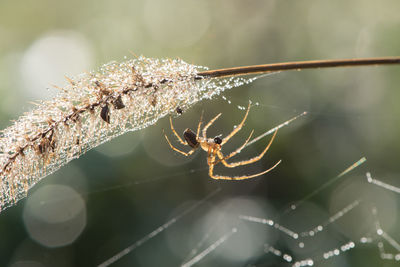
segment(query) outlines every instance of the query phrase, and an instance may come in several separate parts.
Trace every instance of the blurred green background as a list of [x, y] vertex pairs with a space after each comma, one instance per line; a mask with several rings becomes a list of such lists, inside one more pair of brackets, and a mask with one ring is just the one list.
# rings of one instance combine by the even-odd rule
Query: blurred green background
[[[200, 151], [187, 159], [170, 150], [162, 135], [162, 128], [169, 130], [168, 120], [164, 118], [155, 125], [139, 132], [129, 133], [93, 150], [43, 180], [30, 191], [29, 197], [0, 214], [0, 266], [94, 266], [103, 262], [160, 226], [217, 188], [221, 189], [215, 196], [160, 234], [124, 257], [113, 266], [179, 266], [201, 240], [205, 240], [200, 252], [236, 226], [239, 230], [226, 243], [199, 262], [197, 266], [287, 266], [281, 258], [263, 251], [266, 243], [291, 255], [296, 259], [316, 258], [315, 266], [398, 266], [398, 261], [381, 259], [377, 244], [376, 221], [395, 240], [400, 243], [399, 214], [400, 195], [367, 183], [366, 172], [370, 171], [373, 177], [399, 187], [400, 122], [400, 67], [393, 66], [288, 72], [268, 76], [249, 85], [233, 89], [210, 101], [204, 101], [174, 120], [178, 132], [196, 127], [200, 112], [204, 109], [206, 120], [222, 111], [222, 116], [210, 130], [210, 136], [228, 133], [244, 114], [237, 106], [246, 106], [249, 99], [260, 104], [252, 108], [245, 129], [224, 148], [227, 152], [239, 146], [252, 128], [258, 135], [304, 110], [310, 113], [281, 130], [266, 157], [258, 163], [235, 170], [217, 169], [217, 173], [235, 175], [255, 173], [267, 168], [280, 159], [284, 160], [277, 169], [262, 177], [240, 182], [213, 181], [208, 177], [205, 153]], [[133, 53], [150, 57], [180, 58], [190, 63], [215, 68], [302, 60], [400, 55], [400, 2], [396, 0], [368, 1], [363, 0], [275, 1], [194, 1], [129, 0], [99, 1], [22, 1], [0, 0], [0, 124], [3, 129], [20, 115], [32, 108], [31, 101], [56, 94], [51, 84], [64, 85], [64, 75], [73, 76], [113, 60], [122, 61]], [[276, 219], [279, 223], [297, 232], [308, 231], [357, 199], [362, 199], [362, 203], [314, 238], [304, 239], [304, 247], [287, 236], [264, 225], [244, 222], [238, 219], [239, 214]], [[331, 179], [364, 155], [367, 162], [311, 199], [295, 212], [282, 213], [292, 202], [300, 199]], [[328, 260], [321, 260], [322, 253], [339, 247], [350, 240], [356, 243], [355, 249]], [[246, 159], [262, 150], [268, 138], [248, 148], [237, 159]], [[362, 245], [359, 241], [362, 236], [372, 237], [374, 242]], [[400, 253], [383, 240], [386, 253]]]

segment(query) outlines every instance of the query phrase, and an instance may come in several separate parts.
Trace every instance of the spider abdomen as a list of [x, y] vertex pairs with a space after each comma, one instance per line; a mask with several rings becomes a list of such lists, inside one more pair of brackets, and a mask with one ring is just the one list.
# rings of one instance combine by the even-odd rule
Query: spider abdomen
[[199, 146], [199, 141], [198, 143], [196, 134], [190, 129], [188, 128], [184, 131], [183, 136], [187, 143], [190, 147], [195, 148]]

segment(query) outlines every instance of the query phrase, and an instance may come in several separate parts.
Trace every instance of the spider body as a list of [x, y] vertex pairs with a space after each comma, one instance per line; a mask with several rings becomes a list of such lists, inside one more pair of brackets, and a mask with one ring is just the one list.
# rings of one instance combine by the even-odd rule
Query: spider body
[[275, 168], [281, 161], [279, 161], [270, 168], [262, 172], [250, 175], [238, 176], [223, 176], [214, 174], [214, 166], [219, 163], [220, 163], [229, 168], [250, 164], [260, 160], [266, 153], [276, 136], [277, 130], [274, 133], [270, 141], [264, 150], [257, 156], [250, 159], [232, 163], [227, 162], [226, 160], [238, 154], [246, 145], [249, 141], [253, 133], [253, 130], [244, 143], [237, 149], [225, 157], [221, 151], [224, 144], [239, 131], [241, 130], [247, 118], [250, 108], [250, 102], [246, 112], [246, 113], [240, 124], [229, 134], [223, 139], [219, 136], [212, 138], [207, 138], [207, 129], [221, 116], [222, 112], [216, 116], [209, 122], [206, 125], [202, 130], [202, 136], [200, 136], [200, 131], [202, 123], [202, 115], [195, 134], [191, 129], [187, 128], [183, 134], [183, 139], [178, 135], [174, 128], [171, 116], [170, 119], [170, 125], [172, 131], [182, 145], [187, 145], [192, 148], [189, 152], [185, 152], [172, 145], [165, 133], [163, 133], [169, 145], [173, 150], [182, 154], [185, 156], [189, 156], [200, 147], [202, 149], [207, 152], [207, 162], [209, 166], [209, 176], [214, 179], [235, 180], [240, 180], [252, 178], [265, 174]]
[[215, 142], [213, 143], [220, 144], [222, 143], [222, 139], [218, 136], [216, 136], [213, 141]]
[[214, 151], [221, 150], [221, 147], [222, 139], [218, 136], [213, 139], [207, 138], [207, 139], [200, 137], [199, 137], [190, 129], [188, 128], [184, 131], [183, 136], [189, 146], [195, 149], [196, 149], [200, 146], [204, 151], [212, 153]]
[[211, 154], [213, 154], [214, 151], [218, 151], [221, 150], [221, 143], [219, 143], [215, 142], [215, 139], [213, 139], [209, 138], [205, 139], [201, 137], [198, 137], [199, 143], [200, 143], [200, 147], [205, 151]]
[[189, 146], [193, 148], [197, 148], [198, 147], [200, 143], [197, 141], [197, 137], [195, 133], [190, 129], [189, 128], [184, 131], [183, 136]]

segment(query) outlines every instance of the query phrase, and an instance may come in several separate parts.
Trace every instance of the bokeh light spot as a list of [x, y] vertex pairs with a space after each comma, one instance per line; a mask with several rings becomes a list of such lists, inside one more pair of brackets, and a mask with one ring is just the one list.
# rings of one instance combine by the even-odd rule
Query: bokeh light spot
[[49, 99], [50, 95], [48, 89], [52, 84], [62, 86], [65, 82], [64, 76], [73, 76], [82, 72], [83, 69], [91, 69], [93, 60], [92, 50], [87, 39], [78, 33], [73, 31], [56, 31], [48, 33], [37, 40], [26, 50], [21, 61], [20, 69], [23, 85], [26, 92], [32, 99]]
[[86, 207], [84, 201], [80, 195], [70, 187], [61, 185], [48, 185], [40, 188], [28, 198], [24, 209], [23, 218], [26, 229], [32, 239], [47, 247], [58, 247], [70, 244], [81, 234], [86, 224]]
[[[208, 29], [210, 22], [210, 16], [205, 2], [192, 0], [180, 1], [178, 5], [171, 5], [169, 1], [158, 1], [150, 0], [145, 3], [143, 15], [144, 22], [152, 38], [165, 45], [176, 47], [183, 47], [192, 45], [200, 39]], [[197, 12], [193, 12], [194, 9]]]

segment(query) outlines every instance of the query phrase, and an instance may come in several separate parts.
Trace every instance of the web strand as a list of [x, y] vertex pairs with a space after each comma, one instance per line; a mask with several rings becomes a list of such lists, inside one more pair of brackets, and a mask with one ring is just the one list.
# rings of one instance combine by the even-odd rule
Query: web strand
[[371, 173], [369, 172], [367, 172], [366, 175], [368, 183], [370, 183], [378, 186], [393, 192], [400, 194], [400, 188], [383, 182], [379, 180], [372, 178]]
[[277, 130], [285, 126], [287, 126], [292, 122], [297, 119], [307, 114], [307, 112], [305, 111], [300, 114], [284, 122], [273, 128], [269, 130], [257, 137], [253, 139], [249, 142], [247, 143], [245, 147], [249, 146], [254, 143], [260, 140], [266, 136], [267, 136], [274, 133]]
[[284, 213], [286, 213], [290, 211], [290, 210], [294, 210], [299, 207], [302, 203], [311, 198], [334, 183], [341, 178], [354, 169], [358, 167], [366, 161], [366, 160], [365, 156], [357, 161], [347, 168], [345, 170], [335, 177], [322, 185], [317, 189], [305, 197], [297, 201], [296, 203], [291, 205]]
[[196, 209], [218, 193], [222, 189], [218, 188], [209, 194], [204, 198], [191, 206], [176, 216], [159, 227], [136, 242], [115, 255], [97, 266], [100, 267], [105, 267], [109, 266], [119, 260], [126, 255], [130, 253], [134, 250], [155, 237], [173, 225], [186, 215]]
[[269, 218], [260, 218], [252, 216], [244, 215], [239, 215], [240, 219], [245, 221], [257, 223], [266, 225], [272, 228], [274, 228], [288, 236], [296, 240], [300, 238], [308, 237], [310, 236], [314, 236], [318, 233], [323, 231], [327, 226], [333, 223], [344, 216], [355, 208], [360, 204], [360, 200], [356, 200], [339, 211], [330, 217], [324, 222], [318, 225], [311, 227], [310, 230], [298, 233], [286, 227], [281, 225], [273, 220]]
[[182, 267], [190, 267], [192, 266], [201, 260], [209, 254], [215, 250], [224, 243], [234, 234], [238, 231], [237, 230], [236, 228], [232, 228], [231, 231], [224, 235], [215, 242], [203, 251], [197, 255], [189, 261], [183, 264]]

